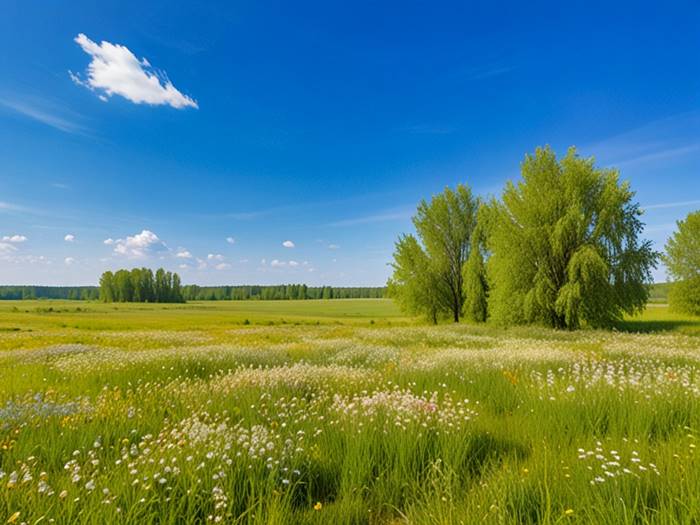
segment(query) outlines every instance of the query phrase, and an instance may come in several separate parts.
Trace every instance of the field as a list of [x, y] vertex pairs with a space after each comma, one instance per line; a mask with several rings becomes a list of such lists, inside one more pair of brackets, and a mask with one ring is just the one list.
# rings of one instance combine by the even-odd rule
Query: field
[[211, 302], [180, 305], [115, 305], [62, 301], [0, 302], [0, 523], [276, 523], [396, 524], [507, 523], [700, 523], [700, 461], [696, 447], [700, 431], [700, 319], [676, 316], [661, 305], [652, 305], [642, 317], [627, 320], [614, 331], [557, 332], [535, 327], [511, 329], [463, 324], [432, 327], [402, 316], [389, 300]]

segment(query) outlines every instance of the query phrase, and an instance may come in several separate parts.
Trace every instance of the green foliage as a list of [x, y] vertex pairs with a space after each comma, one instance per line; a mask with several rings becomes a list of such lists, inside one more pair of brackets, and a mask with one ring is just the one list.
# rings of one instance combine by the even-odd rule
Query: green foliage
[[477, 227], [472, 236], [470, 253], [464, 268], [464, 284], [465, 294], [464, 313], [466, 318], [474, 322], [486, 322], [488, 315], [488, 285], [486, 271], [486, 267], [484, 261], [484, 246], [485, 240], [484, 229], [480, 218]]
[[338, 299], [379, 299], [384, 297], [385, 287], [332, 287], [328, 286], [316, 287], [310, 287], [304, 284], [286, 284], [284, 285], [275, 285], [209, 286], [187, 285], [182, 287], [182, 293], [185, 300], [292, 300]]
[[572, 147], [560, 163], [552, 150], [548, 147], [537, 149], [534, 155], [527, 155], [522, 165], [522, 180], [516, 184], [509, 182], [503, 192], [502, 201], [492, 203], [492, 221], [489, 248], [492, 253], [488, 265], [491, 286], [490, 305], [493, 317], [504, 324], [540, 322], [552, 327], [574, 329], [585, 323], [592, 326], [608, 326], [621, 319], [624, 313], [630, 313], [643, 309], [648, 296], [647, 284], [651, 281], [650, 269], [654, 267], [657, 255], [651, 248], [650, 242], [637, 239], [643, 227], [640, 219], [641, 211], [627, 182], [620, 182], [617, 170], [596, 168], [593, 159], [580, 159]]
[[50, 299], [85, 300], [96, 300], [99, 296], [99, 288], [92, 286], [33, 286], [35, 285], [23, 286], [4, 285], [0, 287], [0, 300]]
[[435, 324], [441, 311], [440, 304], [438, 275], [431, 266], [431, 261], [414, 236], [410, 235], [405, 235], [400, 237], [396, 245], [394, 256], [394, 273], [388, 284], [387, 295], [394, 298], [399, 305], [402, 311], [417, 315], [424, 315]]
[[700, 210], [688, 215], [685, 220], [677, 221], [677, 229], [665, 245], [666, 253], [663, 260], [673, 281], [669, 294], [669, 302], [672, 308], [680, 312], [696, 315], [700, 315]]
[[156, 271], [155, 278], [151, 269], [145, 268], [135, 268], [130, 271], [125, 269], [121, 269], [114, 273], [107, 271], [103, 273], [100, 279], [100, 299], [104, 302], [137, 302], [160, 303], [180, 303], [185, 301], [182, 293], [180, 277], [161, 268]]
[[476, 214], [479, 203], [466, 185], [459, 184], [454, 191], [447, 187], [441, 194], [433, 196], [430, 202], [422, 200], [413, 221], [418, 238], [411, 235], [402, 236], [396, 244], [393, 267], [394, 273], [389, 283], [390, 294], [409, 311], [425, 313], [433, 322], [441, 315], [448, 315], [457, 323], [462, 315], [464, 299], [463, 267], [469, 255], [470, 239], [476, 225]]

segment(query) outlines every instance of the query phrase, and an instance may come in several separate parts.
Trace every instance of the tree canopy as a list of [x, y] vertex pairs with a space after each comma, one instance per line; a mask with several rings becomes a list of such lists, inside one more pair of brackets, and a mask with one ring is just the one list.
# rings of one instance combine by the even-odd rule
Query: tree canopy
[[689, 214], [684, 220], [677, 221], [677, 229], [667, 242], [663, 258], [673, 282], [669, 292], [669, 301], [671, 308], [681, 312], [700, 316], [700, 210]]
[[395, 246], [394, 261], [392, 265], [394, 272], [388, 284], [388, 292], [404, 309], [413, 313], [425, 315], [435, 323], [439, 316], [448, 315], [457, 323], [462, 315], [464, 299], [464, 286], [463, 267], [469, 255], [471, 235], [475, 228], [479, 203], [466, 185], [461, 184], [454, 190], [447, 188], [441, 193], [433, 196], [430, 202], [422, 200], [413, 219], [416, 235], [405, 235], [400, 237]]
[[122, 269], [115, 272], [107, 271], [103, 273], [100, 279], [100, 299], [105, 302], [137, 302], [170, 303], [184, 302], [179, 275], [160, 268], [156, 271], [155, 278], [151, 269], [145, 268], [135, 268], [131, 270]]
[[593, 159], [580, 158], [573, 147], [559, 162], [551, 148], [546, 147], [526, 156], [521, 168], [522, 179], [516, 184], [508, 182], [502, 194], [502, 201], [491, 203], [488, 271], [491, 288], [489, 305], [492, 316], [502, 323], [540, 322], [553, 327], [574, 329], [584, 323], [594, 327], [607, 326], [629, 313], [642, 309], [646, 303], [651, 275], [657, 256], [649, 242], [638, 239], [642, 229], [641, 211], [627, 182], [620, 182], [617, 170], [596, 168]]

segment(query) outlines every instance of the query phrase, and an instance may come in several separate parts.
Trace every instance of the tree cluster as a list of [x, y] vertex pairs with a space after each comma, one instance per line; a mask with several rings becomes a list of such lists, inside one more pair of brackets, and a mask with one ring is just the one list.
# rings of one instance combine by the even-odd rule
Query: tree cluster
[[685, 220], [677, 221], [677, 230], [668, 241], [665, 248], [666, 252], [663, 258], [672, 281], [669, 292], [669, 304], [676, 311], [693, 315], [700, 315], [700, 210], [688, 215]]
[[0, 286], [0, 300], [13, 300], [46, 299], [81, 300], [95, 300], [99, 298], [99, 288], [91, 286], [9, 286]]
[[561, 160], [547, 146], [526, 157], [521, 166], [521, 179], [516, 183], [508, 182], [499, 201], [479, 202], [465, 185], [459, 185], [455, 191], [448, 188], [429, 202], [422, 201], [413, 220], [417, 235], [404, 235], [397, 240], [393, 263], [394, 273], [388, 284], [389, 292], [405, 310], [426, 315], [435, 323], [441, 317], [449, 317], [456, 322], [464, 315], [473, 321], [482, 322], [489, 318], [504, 324], [540, 323], [557, 328], [575, 329], [583, 325], [598, 327], [609, 326], [627, 314], [641, 310], [646, 304], [651, 273], [658, 256], [649, 242], [638, 239], [642, 230], [641, 211], [627, 182], [621, 182], [617, 170], [596, 168], [593, 159], [580, 158], [572, 147]]
[[384, 288], [372, 287], [332, 287], [328, 286], [316, 287], [310, 287], [304, 284], [289, 284], [285, 285], [259, 286], [252, 285], [240, 286], [209, 286], [187, 285], [183, 287], [183, 297], [187, 300], [289, 300], [367, 298], [380, 298], [384, 296]]
[[103, 273], [100, 279], [100, 299], [105, 302], [139, 302], [162, 303], [177, 303], [184, 302], [180, 278], [178, 274], [159, 268], [154, 274], [150, 268], [135, 268], [131, 270], [122, 269], [115, 272], [107, 271]]

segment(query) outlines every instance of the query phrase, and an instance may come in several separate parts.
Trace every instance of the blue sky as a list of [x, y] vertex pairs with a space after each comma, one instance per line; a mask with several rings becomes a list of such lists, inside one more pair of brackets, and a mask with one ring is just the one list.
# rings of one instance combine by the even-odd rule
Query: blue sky
[[523, 155], [546, 143], [562, 154], [572, 144], [604, 166], [618, 166], [646, 210], [647, 236], [661, 249], [675, 222], [700, 206], [700, 8], [696, 2], [522, 2], [514, 3], [360, 2], [112, 2], [28, 1], [3, 3], [0, 30], [0, 284], [95, 284], [102, 270], [143, 265], [177, 270], [187, 283], [212, 284], [299, 282], [340, 285], [382, 285], [387, 280], [394, 240], [411, 229], [410, 217], [418, 200], [462, 181], [482, 195], [498, 194], [506, 179], [517, 177]]

